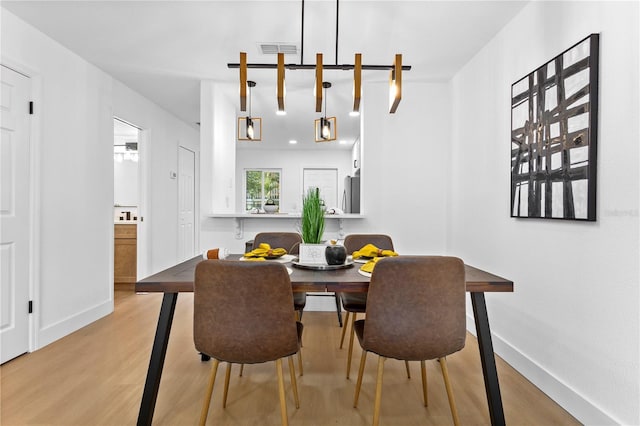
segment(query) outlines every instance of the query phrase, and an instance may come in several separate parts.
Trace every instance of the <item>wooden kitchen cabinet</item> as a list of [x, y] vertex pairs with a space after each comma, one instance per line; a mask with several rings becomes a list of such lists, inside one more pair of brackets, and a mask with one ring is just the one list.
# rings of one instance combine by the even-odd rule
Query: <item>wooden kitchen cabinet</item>
[[114, 284], [118, 287], [130, 287], [132, 288], [137, 279], [137, 224], [115, 224], [114, 237]]

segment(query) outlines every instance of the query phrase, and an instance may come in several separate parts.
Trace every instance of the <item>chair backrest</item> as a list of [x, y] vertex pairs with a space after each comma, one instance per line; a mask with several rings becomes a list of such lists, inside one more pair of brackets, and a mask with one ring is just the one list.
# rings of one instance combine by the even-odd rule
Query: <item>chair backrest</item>
[[270, 361], [294, 354], [298, 351], [298, 337], [293, 305], [292, 287], [286, 267], [280, 263], [216, 260], [205, 260], [197, 265], [195, 273], [194, 302], [194, 341], [197, 350], [220, 361], [250, 364]]
[[299, 254], [299, 246], [302, 242], [302, 238], [299, 233], [291, 232], [263, 232], [256, 235], [253, 241], [253, 249], [257, 248], [262, 243], [267, 243], [273, 248], [285, 248], [289, 254]]
[[363, 348], [383, 356], [406, 360], [421, 360], [434, 359], [456, 352], [464, 347], [466, 334], [465, 317], [465, 294], [466, 288], [464, 263], [460, 258], [439, 256], [400, 256], [391, 258], [384, 258], [377, 263], [371, 278], [368, 293]]
[[388, 235], [380, 234], [350, 234], [345, 237], [344, 244], [348, 254], [351, 254], [355, 251], [359, 250], [367, 244], [372, 244], [383, 250], [394, 250], [392, 239]]

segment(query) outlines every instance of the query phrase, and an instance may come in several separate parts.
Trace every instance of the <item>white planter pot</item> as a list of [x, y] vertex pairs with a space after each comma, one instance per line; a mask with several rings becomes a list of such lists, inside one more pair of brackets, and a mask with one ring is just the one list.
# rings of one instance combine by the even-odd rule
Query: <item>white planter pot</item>
[[326, 244], [310, 244], [302, 243], [299, 247], [299, 262], [305, 264], [320, 264], [327, 265], [325, 255]]

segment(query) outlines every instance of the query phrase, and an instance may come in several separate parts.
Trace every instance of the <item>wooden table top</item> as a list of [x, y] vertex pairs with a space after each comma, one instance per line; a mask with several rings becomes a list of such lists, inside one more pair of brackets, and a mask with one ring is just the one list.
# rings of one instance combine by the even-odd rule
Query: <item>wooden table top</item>
[[[326, 271], [318, 271], [293, 267], [289, 264], [284, 264], [294, 271], [290, 276], [294, 292], [367, 292], [370, 278], [358, 273], [359, 265], [357, 264], [350, 268]], [[135, 285], [136, 292], [163, 292], [167, 293], [188, 292], [193, 292], [195, 267], [202, 260], [202, 256], [197, 256], [139, 281]], [[504, 278], [465, 264], [466, 280], [466, 292], [513, 292], [513, 282]], [[238, 259], [241, 255], [232, 255], [230, 259]]]

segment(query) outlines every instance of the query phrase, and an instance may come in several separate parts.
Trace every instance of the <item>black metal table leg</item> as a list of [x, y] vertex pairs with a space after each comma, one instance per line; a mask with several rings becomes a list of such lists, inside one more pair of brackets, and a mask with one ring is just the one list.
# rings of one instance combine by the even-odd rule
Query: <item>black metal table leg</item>
[[341, 327], [343, 327], [342, 315], [341, 308], [340, 298], [338, 294], [339, 293], [334, 293], [337, 311], [337, 314], [340, 328]]
[[505, 425], [505, 421], [502, 402], [497, 373], [490, 329], [484, 294], [483, 292], [471, 292], [471, 297], [474, 314], [475, 322], [485, 386], [488, 403], [491, 422], [492, 425]]
[[156, 332], [153, 345], [146, 379], [137, 424], [138, 426], [145, 425], [151, 425], [157, 397], [164, 362], [169, 339], [169, 336], [175, 309], [178, 293], [164, 293]]

